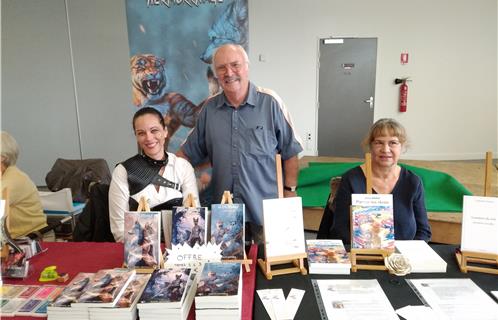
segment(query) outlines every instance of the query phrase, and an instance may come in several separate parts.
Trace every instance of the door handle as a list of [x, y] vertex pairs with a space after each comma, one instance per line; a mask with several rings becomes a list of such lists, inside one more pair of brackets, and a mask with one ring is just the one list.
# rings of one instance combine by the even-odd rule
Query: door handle
[[369, 103], [369, 105], [370, 109], [374, 109], [373, 108], [374, 99], [373, 96], [370, 96], [370, 98], [366, 100], [364, 100], [365, 103]]

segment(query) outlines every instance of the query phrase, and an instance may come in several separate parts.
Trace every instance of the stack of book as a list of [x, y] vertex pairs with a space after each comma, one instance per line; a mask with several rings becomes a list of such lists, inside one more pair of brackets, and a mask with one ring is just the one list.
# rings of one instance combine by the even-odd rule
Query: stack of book
[[47, 305], [53, 301], [63, 290], [63, 287], [50, 285], [50, 286], [15, 285], [4, 285], [1, 286], [0, 294], [1, 298], [0, 317], [7, 317], [17, 316], [26, 317], [47, 317]]
[[395, 246], [398, 252], [408, 259], [410, 264], [412, 273], [445, 273], [447, 268], [447, 264], [424, 240], [395, 240]]
[[119, 269], [103, 269], [94, 274], [79, 274], [72, 283], [68, 285], [59, 298], [54, 301], [53, 306], [49, 306], [48, 315], [50, 319], [79, 319], [84, 320], [89, 319], [89, 308], [99, 308], [106, 307], [111, 308], [115, 306], [123, 294], [126, 288], [133, 278], [135, 274], [135, 270]]
[[242, 295], [242, 275], [240, 263], [206, 263], [199, 278], [195, 299], [196, 315], [196, 320], [211, 319], [240, 319], [241, 315]]
[[342, 240], [306, 240], [309, 271], [310, 274], [350, 274], [351, 264], [348, 254], [343, 244]]
[[137, 304], [150, 278], [151, 274], [135, 274], [132, 280], [125, 289], [123, 293], [114, 307], [89, 308], [89, 320], [108, 320], [111, 318], [114, 320], [136, 320], [138, 316], [137, 309]]
[[153, 272], [147, 285], [144, 290], [137, 306], [139, 315], [141, 320], [156, 319], [186, 319], [190, 310], [193, 301], [192, 284], [196, 279], [190, 268], [170, 268], [168, 269], [158, 269]]
[[86, 288], [91, 282], [95, 274], [93, 273], [78, 273], [62, 292], [47, 308], [47, 312], [48, 318], [52, 320], [63, 319], [88, 319], [88, 314], [87, 310], [78, 309], [78, 311], [72, 310], [71, 305], [73, 303], [82, 295]]

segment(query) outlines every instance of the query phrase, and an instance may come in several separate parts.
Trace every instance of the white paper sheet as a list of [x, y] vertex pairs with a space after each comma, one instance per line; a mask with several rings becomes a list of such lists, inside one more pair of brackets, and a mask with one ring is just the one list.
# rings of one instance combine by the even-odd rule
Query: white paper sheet
[[498, 320], [498, 305], [481, 289], [470, 279], [409, 279], [408, 282], [423, 301], [433, 309], [438, 315], [439, 319], [464, 320], [472, 319], [487, 320]]
[[274, 289], [261, 289], [256, 291], [262, 302], [271, 320], [277, 320], [273, 307], [272, 303], [271, 292]]
[[404, 318], [404, 319], [409, 320], [441, 320], [438, 316], [432, 309], [432, 308], [425, 306], [410, 306], [410, 305], [396, 310], [396, 313]]
[[377, 280], [344, 280], [316, 280], [328, 319], [340, 320], [355, 319], [384, 320], [400, 320], [396, 314], [387, 297], [380, 286]]
[[285, 308], [287, 311], [287, 318], [292, 320], [293, 319], [294, 319], [297, 312], [301, 303], [303, 297], [305, 293], [305, 290], [303, 290], [292, 288], [288, 295], [286, 299], [286, 304]]
[[266, 257], [274, 257], [298, 254], [306, 254], [303, 221], [302, 203], [300, 197], [294, 197], [292, 198], [284, 198], [263, 200], [264, 226]]

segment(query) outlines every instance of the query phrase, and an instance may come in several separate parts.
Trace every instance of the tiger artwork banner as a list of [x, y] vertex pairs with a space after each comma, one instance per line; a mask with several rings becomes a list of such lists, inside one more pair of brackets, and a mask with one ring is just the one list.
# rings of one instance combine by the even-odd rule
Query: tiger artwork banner
[[163, 114], [168, 131], [167, 151], [175, 153], [186, 138], [190, 130], [194, 126], [203, 101], [210, 95], [218, 92], [219, 86], [210, 66], [212, 55], [216, 48], [227, 43], [238, 43], [248, 50], [248, 7], [247, 0], [126, 0], [126, 8], [130, 55], [130, 63], [133, 109], [148, 106], [156, 108]]

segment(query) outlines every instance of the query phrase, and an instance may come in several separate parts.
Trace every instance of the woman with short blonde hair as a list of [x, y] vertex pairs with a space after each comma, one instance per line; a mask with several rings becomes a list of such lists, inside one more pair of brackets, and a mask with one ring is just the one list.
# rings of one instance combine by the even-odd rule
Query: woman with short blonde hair
[[[420, 178], [410, 171], [398, 164], [400, 155], [407, 145], [407, 134], [403, 126], [395, 120], [386, 118], [376, 121], [370, 129], [362, 144], [365, 150], [371, 153], [372, 181], [373, 192], [381, 194], [393, 194], [394, 227], [395, 239], [400, 240], [422, 240], [429, 241], [431, 237], [431, 230], [428, 220], [424, 197], [424, 189]], [[342, 176], [340, 185], [330, 208], [327, 207], [322, 220], [318, 237], [321, 238], [342, 239], [346, 244], [351, 242], [350, 216], [351, 194], [366, 194], [366, 188], [365, 165], [363, 164], [348, 171]]]
[[[39, 230], [47, 226], [46, 216], [43, 211], [37, 188], [28, 175], [19, 169], [16, 165], [19, 154], [19, 147], [15, 139], [8, 133], [2, 130], [1, 134], [1, 189], [7, 188], [8, 192], [9, 214], [9, 232], [12, 238], [17, 238]], [[50, 231], [44, 235], [44, 240], [55, 240], [54, 232]]]

